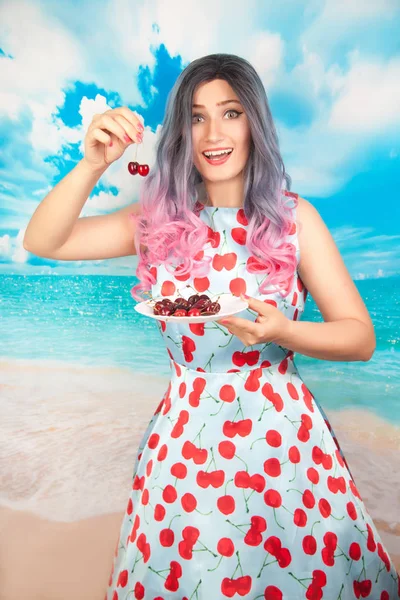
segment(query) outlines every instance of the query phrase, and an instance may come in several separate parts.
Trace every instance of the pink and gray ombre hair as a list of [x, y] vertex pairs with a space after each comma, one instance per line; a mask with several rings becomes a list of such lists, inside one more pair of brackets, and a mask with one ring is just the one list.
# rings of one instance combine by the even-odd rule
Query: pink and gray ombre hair
[[164, 120], [156, 150], [156, 163], [142, 185], [140, 192], [141, 215], [129, 215], [137, 224], [134, 239], [138, 257], [137, 276], [140, 282], [131, 289], [132, 298], [141, 301], [145, 299], [138, 292], [147, 293], [155, 282], [153, 267], [163, 263], [167, 271], [173, 273], [178, 266], [180, 276], [204, 277], [209, 273], [211, 258], [198, 256], [208, 238], [208, 228], [194, 210], [198, 197], [198, 184], [202, 182], [202, 177], [193, 162], [192, 131], [192, 105], [194, 93], [198, 85], [216, 79], [226, 80], [237, 95], [247, 115], [251, 133], [250, 152], [244, 171], [244, 200], [243, 209], [248, 222], [246, 244], [249, 251], [255, 258], [248, 266], [249, 272], [266, 273], [259, 287], [260, 294], [274, 293], [274, 289], [268, 290], [268, 285], [276, 286], [284, 297], [288, 295], [296, 268], [295, 246], [283, 240], [294, 230], [293, 213], [289, 205], [298, 202], [296, 195], [283, 193], [283, 189], [290, 190], [291, 178], [285, 171], [276, 131], [263, 84], [255, 69], [247, 60], [232, 54], [212, 54], [192, 61], [180, 74], [168, 97]]

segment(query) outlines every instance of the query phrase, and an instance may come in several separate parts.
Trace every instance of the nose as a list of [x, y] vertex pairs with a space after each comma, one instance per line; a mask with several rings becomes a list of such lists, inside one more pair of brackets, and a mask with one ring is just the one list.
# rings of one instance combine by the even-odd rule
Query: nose
[[206, 141], [213, 143], [222, 140], [224, 136], [221, 131], [222, 127], [220, 121], [221, 120], [209, 118], [206, 130]]

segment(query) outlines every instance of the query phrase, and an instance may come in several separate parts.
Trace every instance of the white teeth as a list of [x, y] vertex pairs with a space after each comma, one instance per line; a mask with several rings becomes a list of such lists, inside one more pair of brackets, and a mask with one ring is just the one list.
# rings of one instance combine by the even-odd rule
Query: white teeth
[[226, 154], [230, 154], [233, 150], [231, 148], [230, 150], [222, 151], [206, 152], [202, 153], [209, 158], [213, 157], [217, 157], [222, 156]]

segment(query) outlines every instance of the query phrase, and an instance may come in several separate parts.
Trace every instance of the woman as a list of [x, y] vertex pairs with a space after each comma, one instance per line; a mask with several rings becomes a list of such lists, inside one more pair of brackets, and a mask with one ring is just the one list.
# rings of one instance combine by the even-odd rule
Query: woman
[[[169, 296], [190, 284], [194, 293], [223, 294], [246, 297], [249, 306], [237, 316], [206, 323], [157, 322], [171, 361], [170, 383], [143, 436], [135, 462], [133, 479], [106, 594], [107, 600], [190, 598], [344, 599], [351, 598], [391, 599], [400, 597], [398, 575], [366, 508], [326, 415], [301, 378], [294, 363], [295, 351], [324, 360], [370, 360], [375, 347], [375, 335], [369, 314], [322, 219], [310, 203], [289, 191], [291, 181], [284, 168], [275, 129], [262, 83], [252, 65], [235, 55], [217, 54], [193, 61], [180, 75], [170, 95], [157, 148], [157, 163], [141, 187], [140, 203], [107, 216], [78, 219], [81, 208], [99, 176], [136, 139], [141, 123], [128, 108], [118, 108], [95, 116], [85, 139], [85, 158], [41, 203], [27, 228], [25, 247], [36, 254], [67, 260], [97, 259], [138, 253], [138, 285], [131, 289], [134, 298]], [[324, 323], [299, 323], [308, 291], [315, 300], [324, 319]]]

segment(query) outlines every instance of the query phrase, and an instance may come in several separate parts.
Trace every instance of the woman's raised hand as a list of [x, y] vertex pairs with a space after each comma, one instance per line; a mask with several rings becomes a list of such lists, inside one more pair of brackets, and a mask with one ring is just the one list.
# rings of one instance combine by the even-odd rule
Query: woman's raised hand
[[118, 108], [108, 110], [101, 114], [95, 114], [85, 136], [84, 145], [85, 152], [84, 157], [85, 161], [95, 170], [105, 168], [113, 162], [120, 158], [128, 146], [133, 143], [141, 143], [143, 135], [144, 128], [137, 116], [127, 107], [116, 107]]

